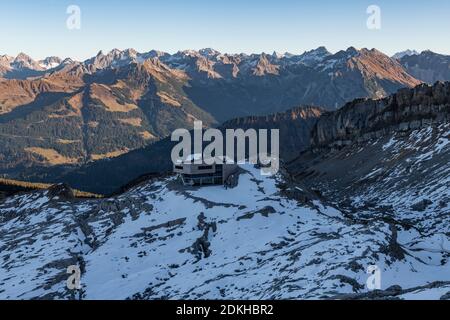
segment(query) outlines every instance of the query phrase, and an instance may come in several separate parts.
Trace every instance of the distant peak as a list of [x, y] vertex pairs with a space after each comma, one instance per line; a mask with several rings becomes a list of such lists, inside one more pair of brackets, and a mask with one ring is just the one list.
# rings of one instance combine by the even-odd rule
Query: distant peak
[[[420, 53], [421, 55], [422, 54], [435, 55], [438, 54], [428, 49], [423, 51]], [[419, 55], [420, 54], [418, 53], [415, 54]]]
[[0, 55], [0, 60], [10, 61], [14, 60], [14, 57], [7, 55]]
[[[357, 53], [359, 52], [358, 49], [354, 48], [356, 47], [350, 46], [351, 47], [347, 48], [346, 52], [351, 53]], [[368, 49], [364, 49], [367, 50], [368, 52]]]
[[419, 54], [416, 50], [412, 50], [408, 49], [407, 50], [399, 52], [393, 55], [392, 58], [399, 60], [400, 59], [406, 56], [420, 55]]
[[153, 50], [152, 50], [146, 53], [140, 54], [140, 55], [144, 60], [150, 58], [158, 58], [163, 57], [169, 54], [163, 51]]
[[46, 57], [43, 61], [48, 62], [61, 62], [62, 60], [62, 59], [56, 56], [48, 56], [50, 57]]
[[220, 52], [212, 48], [202, 48], [204, 49], [200, 49], [199, 52], [200, 55], [208, 57], [220, 55]]
[[60, 63], [65, 64], [70, 64], [74, 62], [76, 62], [71, 58], [67, 58], [65, 59]]
[[179, 54], [186, 56], [194, 56], [194, 57], [199, 55], [199, 53], [197, 51], [193, 50], [182, 50], [184, 51], [179, 51]]
[[331, 53], [323, 46], [304, 52], [300, 57], [300, 61], [304, 64], [309, 66], [313, 66], [321, 62], [327, 57], [331, 55]]
[[363, 48], [359, 50], [356, 50], [357, 52], [371, 55], [382, 55], [384, 56], [385, 54], [375, 48], [370, 49], [366, 48]]
[[320, 46], [317, 48], [310, 51], [313, 52], [318, 52], [322, 53], [331, 54], [325, 46]]
[[62, 61], [62, 59], [58, 57], [54, 56], [49, 56], [51, 57], [47, 57], [43, 60], [39, 61], [39, 66], [47, 70], [52, 69], [60, 65]]
[[110, 52], [111, 53], [120, 53], [123, 51], [117, 48], [113, 48]]
[[280, 53], [276, 51], [275, 50], [272, 54], [272, 57], [279, 59], [280, 59], [291, 56], [293, 55], [287, 52], [283, 53]]
[[132, 56], [136, 56], [138, 53], [135, 49], [131, 48], [129, 48], [124, 51], [127, 55]]
[[16, 57], [15, 59], [18, 60], [32, 60], [31, 57], [26, 54], [22, 52], [20, 52]]

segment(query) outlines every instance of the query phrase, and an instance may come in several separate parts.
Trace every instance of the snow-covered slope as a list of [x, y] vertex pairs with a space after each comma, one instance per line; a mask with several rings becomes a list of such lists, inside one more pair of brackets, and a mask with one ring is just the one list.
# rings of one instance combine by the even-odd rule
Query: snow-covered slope
[[[351, 218], [316, 197], [302, 185], [293, 182], [282, 174], [275, 177], [263, 177], [253, 166], [242, 166], [238, 187], [226, 189], [221, 186], [198, 188], [185, 188], [173, 177], [150, 181], [114, 198], [95, 200], [70, 200], [46, 191], [14, 196], [0, 205], [0, 298], [95, 299], [154, 299], [158, 298], [175, 299], [271, 299], [307, 299], [334, 298], [343, 295], [367, 294], [367, 267], [375, 265], [381, 270], [381, 288], [389, 291], [374, 291], [379, 295], [395, 295], [406, 298], [439, 298], [450, 290], [448, 224], [438, 223], [431, 233], [424, 233], [414, 228], [393, 228], [389, 220], [373, 219], [362, 222]], [[74, 292], [66, 289], [66, 268], [71, 265], [79, 265], [82, 270], [82, 291]], [[404, 256], [396, 256], [397, 245], [402, 247]], [[428, 224], [433, 226], [435, 217], [430, 215]]]

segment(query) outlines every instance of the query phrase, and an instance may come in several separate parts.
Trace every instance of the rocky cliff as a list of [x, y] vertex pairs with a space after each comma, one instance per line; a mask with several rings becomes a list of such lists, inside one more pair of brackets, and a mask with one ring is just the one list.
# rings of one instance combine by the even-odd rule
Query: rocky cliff
[[442, 123], [450, 120], [450, 82], [437, 82], [432, 86], [423, 84], [411, 89], [401, 89], [395, 94], [379, 100], [363, 99], [354, 100], [337, 111], [328, 113], [322, 116], [316, 124], [312, 133], [312, 145], [317, 148], [326, 146], [339, 147], [356, 142], [362, 142], [383, 136], [390, 132], [399, 132], [422, 128], [434, 123]]

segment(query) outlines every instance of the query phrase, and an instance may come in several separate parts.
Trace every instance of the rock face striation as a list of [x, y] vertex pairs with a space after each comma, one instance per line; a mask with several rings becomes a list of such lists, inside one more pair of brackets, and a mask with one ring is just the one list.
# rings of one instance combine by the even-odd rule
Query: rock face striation
[[391, 132], [407, 131], [426, 127], [435, 124], [448, 122], [450, 118], [450, 82], [437, 82], [432, 86], [425, 84], [420, 85], [412, 89], [401, 89], [395, 94], [381, 100], [360, 99], [352, 101], [337, 111], [325, 114], [317, 122], [311, 134], [312, 138], [312, 145], [316, 148], [327, 146], [338, 148], [355, 142], [362, 142], [381, 137]]

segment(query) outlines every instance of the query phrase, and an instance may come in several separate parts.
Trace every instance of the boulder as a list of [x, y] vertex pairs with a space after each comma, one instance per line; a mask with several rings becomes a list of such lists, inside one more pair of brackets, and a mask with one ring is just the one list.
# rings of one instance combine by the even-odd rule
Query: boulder
[[53, 199], [53, 198], [57, 197], [63, 199], [71, 199], [75, 198], [75, 195], [73, 190], [71, 187], [64, 183], [59, 183], [61, 184], [56, 184], [51, 186], [48, 190], [48, 196]]

